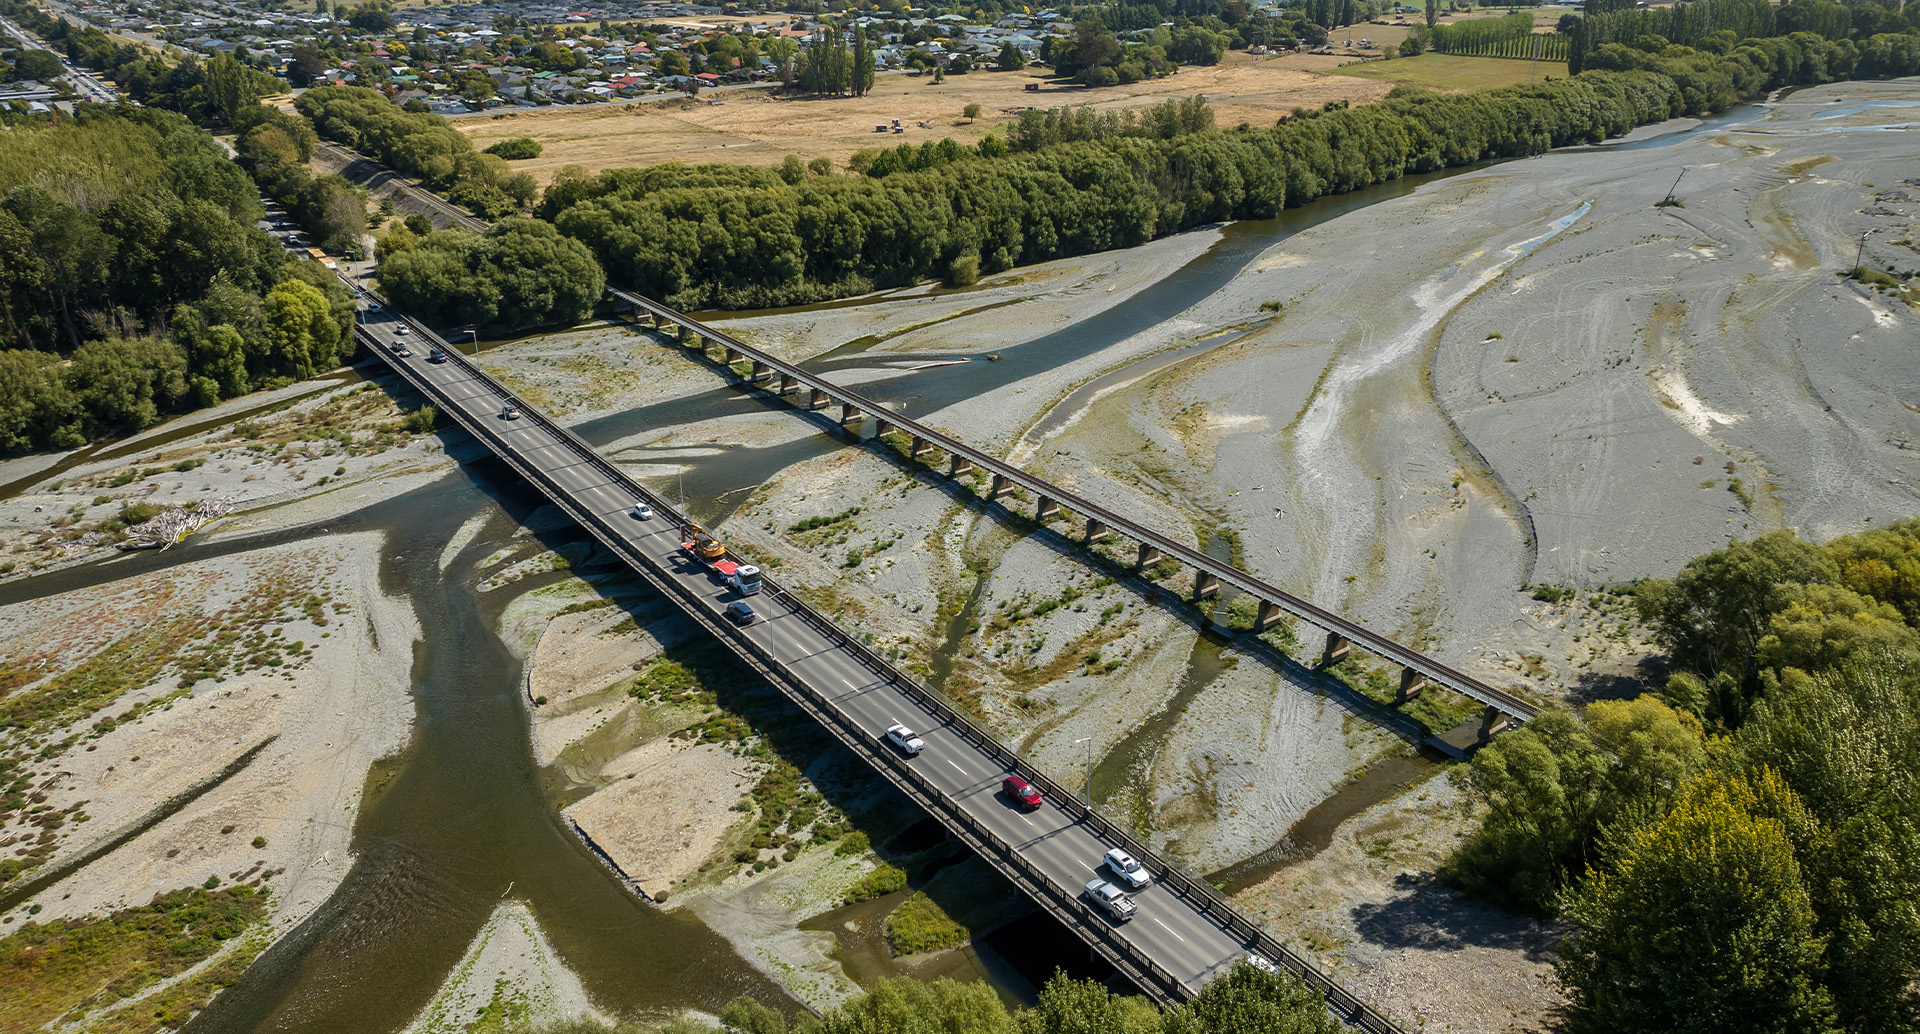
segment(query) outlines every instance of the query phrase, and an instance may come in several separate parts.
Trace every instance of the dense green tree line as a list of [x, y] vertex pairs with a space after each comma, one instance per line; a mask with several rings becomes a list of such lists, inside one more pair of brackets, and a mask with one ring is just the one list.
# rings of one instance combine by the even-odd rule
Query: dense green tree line
[[420, 236], [404, 225], [389, 231], [380, 243], [378, 276], [383, 291], [395, 305], [430, 323], [442, 326], [471, 323], [506, 331], [553, 323], [573, 324], [587, 317], [601, 296], [606, 280], [592, 254], [580, 242], [563, 236], [550, 224], [522, 216], [499, 221], [484, 236], [460, 231], [437, 231]]
[[1562, 948], [1560, 974], [1570, 993], [1567, 1029], [1575, 1034], [1649, 1031], [1899, 1032], [1920, 1020], [1920, 650], [1920, 519], [1815, 546], [1782, 531], [1694, 559], [1675, 578], [1638, 585], [1635, 602], [1668, 651], [1676, 671], [1661, 694], [1590, 705], [1583, 720], [1552, 711], [1478, 752], [1467, 775], [1471, 791], [1488, 805], [1485, 820], [1447, 867], [1454, 882], [1509, 906], [1561, 916], [1577, 931]]
[[1181, 100], [1171, 100], [1146, 108], [1105, 109], [1097, 111], [1090, 106], [1025, 110], [1009, 132], [1008, 143], [1014, 151], [1034, 151], [1065, 143], [1110, 140], [1126, 137], [1167, 139], [1188, 134], [1205, 132], [1214, 128], [1214, 113], [1202, 95]]
[[[776, 1009], [743, 997], [725, 1006], [717, 1016], [724, 1034], [1338, 1034], [1342, 1029], [1317, 994], [1290, 973], [1269, 974], [1242, 963], [1211, 981], [1194, 1000], [1170, 1009], [1160, 1009], [1141, 997], [1114, 995], [1102, 984], [1056, 974], [1041, 990], [1035, 1005], [1008, 1008], [991, 986], [983, 982], [961, 983], [945, 977], [925, 983], [905, 977], [879, 981], [868, 991], [817, 1017], [803, 1012], [791, 1021]], [[654, 1028], [612, 1027], [587, 1021], [546, 1028], [540, 1034], [715, 1034], [715, 1027], [689, 1017]]]
[[333, 253], [358, 253], [367, 226], [365, 197], [357, 187], [339, 175], [314, 176], [308, 165], [317, 137], [307, 121], [259, 104], [243, 112], [238, 120], [242, 130], [236, 145], [236, 161], [251, 174], [260, 188], [282, 205], [324, 250]]
[[1363, 108], [1304, 114], [1270, 130], [1189, 133], [1169, 139], [1129, 138], [1064, 144], [995, 159], [977, 157], [879, 178], [827, 176], [788, 186], [769, 170], [701, 166], [608, 171], [594, 178], [563, 178], [548, 190], [540, 213], [593, 250], [613, 281], [685, 306], [778, 304], [949, 275], [955, 263], [977, 262], [988, 273], [1031, 262], [1137, 244], [1186, 228], [1229, 219], [1270, 217], [1288, 205], [1430, 169], [1599, 139], [1678, 112], [1679, 96], [1661, 75], [1597, 75], [1454, 97], [1420, 91]]
[[[1777, 6], [1764, 0], [1696, 0], [1692, 3], [1636, 9], [1630, 4], [1589, 5], [1589, 11], [1569, 24], [1569, 71], [1576, 73], [1590, 67], [1619, 67], [1614, 63], [1592, 63], [1590, 55], [1614, 43], [1657, 54], [1670, 45], [1705, 50], [1724, 56], [1745, 41], [1763, 41], [1807, 32], [1831, 43], [1846, 41], [1861, 48], [1877, 37], [1920, 31], [1920, 7], [1909, 5], [1903, 11], [1866, 2], [1841, 5], [1830, 0], [1797, 0]], [[1828, 81], [1817, 76], [1791, 77], [1778, 85]], [[1911, 73], [1863, 71], [1861, 77]], [[1854, 74], [1850, 70], [1829, 78], [1846, 78]]]
[[343, 286], [314, 263], [289, 263], [275, 241], [252, 225], [261, 212], [252, 184], [211, 139], [178, 115], [147, 109], [86, 107], [76, 119], [15, 120], [0, 137], [0, 324], [7, 346], [0, 354], [0, 452], [77, 445], [100, 433], [148, 426], [169, 409], [210, 404], [278, 379], [302, 377], [336, 364], [350, 345], [351, 300]]
[[[1806, 77], [1882, 76], [1920, 73], [1920, 36], [1877, 37], [1859, 45], [1804, 35], [1746, 42], [1723, 53], [1683, 49], [1650, 54], [1610, 46], [1597, 55], [1624, 71], [1597, 70], [1574, 78], [1457, 95], [1402, 89], [1381, 104], [1300, 114], [1271, 129], [1201, 132], [1160, 139], [1126, 137], [1069, 143], [1004, 155], [995, 141], [961, 157], [918, 148], [905, 168], [859, 178], [826, 175], [790, 185], [771, 171], [678, 166], [569, 178], [549, 189], [539, 212], [591, 248], [612, 280], [685, 307], [787, 304], [938, 277], [975, 263], [984, 272], [1086, 252], [1129, 246], [1213, 221], [1269, 217], [1285, 207], [1418, 172], [1604, 139], [1645, 123], [1685, 114], [1710, 114], [1764, 90]], [[1029, 116], [1044, 130], [1048, 115]]]
[[531, 174], [511, 172], [504, 158], [476, 151], [468, 139], [437, 115], [404, 111], [375, 90], [359, 87], [319, 87], [303, 93], [295, 102], [296, 109], [309, 119], [321, 137], [340, 143], [423, 183], [483, 216], [493, 219], [518, 212], [538, 191]]

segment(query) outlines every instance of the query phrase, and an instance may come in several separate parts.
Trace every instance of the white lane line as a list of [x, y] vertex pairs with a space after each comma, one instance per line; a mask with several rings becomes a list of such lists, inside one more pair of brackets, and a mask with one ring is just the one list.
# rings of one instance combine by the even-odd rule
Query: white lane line
[[1028, 814], [1024, 812], [1015, 812], [1019, 817], [1030, 825], [1034, 824], [1033, 823], [1032, 817]]
[[1149, 916], [1150, 919], [1165, 930], [1183, 943], [1185, 943], [1185, 938], [1180, 935], [1156, 917]]
[[950, 759], [945, 759], [949, 765], [953, 767], [964, 776], [968, 775], [967, 771]]
[[850, 689], [856, 688], [855, 683], [850, 680], [843, 677], [841, 680], [846, 687]]

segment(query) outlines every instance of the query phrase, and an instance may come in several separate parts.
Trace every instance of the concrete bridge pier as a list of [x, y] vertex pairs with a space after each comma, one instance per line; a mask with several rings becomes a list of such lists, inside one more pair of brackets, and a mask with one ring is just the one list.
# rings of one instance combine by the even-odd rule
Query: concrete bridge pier
[[1113, 533], [1108, 526], [1097, 520], [1089, 518], [1087, 522], [1084, 544], [1090, 545], [1111, 537]]
[[815, 388], [810, 391], [806, 407], [809, 411], [818, 409], [826, 405], [829, 400], [827, 393], [821, 389]]
[[1320, 666], [1328, 666], [1343, 660], [1349, 655], [1351, 644], [1345, 637], [1333, 632], [1329, 632]]
[[743, 357], [739, 351], [731, 346], [727, 346], [724, 350], [723, 364], [730, 367], [739, 362]]
[[1513, 723], [1511, 718], [1497, 708], [1489, 705], [1484, 710], [1477, 740], [1478, 744], [1484, 745], [1490, 742], [1494, 736], [1510, 727]]
[[1402, 671], [1399, 689], [1396, 698], [1396, 703], [1404, 704], [1420, 694], [1428, 683], [1425, 675], [1410, 667], [1405, 667]]
[[796, 382], [791, 375], [783, 373], [780, 377], [777, 391], [777, 395], [784, 396], [794, 388]]
[[667, 324], [665, 317], [658, 313], [651, 313], [651, 328], [657, 331], [663, 329]]
[[1140, 542], [1138, 549], [1137, 567], [1143, 570], [1160, 559], [1162, 554], [1156, 547], [1146, 542]]
[[1201, 600], [1217, 595], [1219, 586], [1217, 577], [1209, 572], [1197, 570], [1193, 600]]
[[1003, 475], [995, 473], [992, 478], [986, 498], [988, 502], [995, 501], [1011, 490], [1013, 486], [1009, 479]]
[[865, 415], [856, 407], [851, 404], [842, 404], [839, 424], [845, 425], [863, 420]]
[[876, 418], [874, 437], [880, 438], [896, 430], [895, 425], [882, 418]]
[[919, 459], [927, 453], [932, 451], [933, 446], [923, 438], [918, 436], [912, 436], [909, 452], [910, 458]]
[[1036, 521], [1043, 522], [1060, 512], [1060, 506], [1057, 501], [1045, 495], [1039, 495], [1037, 502], [1035, 516]]
[[970, 459], [963, 455], [957, 453], [953, 455], [949, 473], [949, 477], [958, 477], [970, 473], [974, 470], [974, 465]]
[[765, 363], [756, 359], [752, 364], [749, 379], [754, 382], [758, 382], [767, 377], [772, 373], [771, 368]]
[[1261, 599], [1253, 629], [1255, 633], [1262, 632], [1279, 623], [1283, 616], [1283, 612], [1275, 603]]

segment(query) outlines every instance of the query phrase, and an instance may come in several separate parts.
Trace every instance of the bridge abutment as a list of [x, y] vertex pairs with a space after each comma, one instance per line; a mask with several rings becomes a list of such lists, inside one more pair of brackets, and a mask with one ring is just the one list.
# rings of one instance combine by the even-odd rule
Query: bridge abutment
[[1350, 653], [1351, 645], [1348, 639], [1337, 633], [1329, 632], [1327, 638], [1320, 666], [1329, 666], [1345, 659]]

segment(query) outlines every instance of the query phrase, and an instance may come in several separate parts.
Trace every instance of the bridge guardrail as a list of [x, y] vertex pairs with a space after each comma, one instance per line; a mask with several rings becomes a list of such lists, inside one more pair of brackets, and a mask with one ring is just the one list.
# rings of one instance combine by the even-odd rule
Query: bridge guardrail
[[[724, 623], [703, 602], [644, 555], [630, 549], [599, 517], [574, 505], [567, 493], [531, 464], [519, 459], [508, 436], [478, 423], [424, 379], [395, 364], [409, 382], [440, 401], [463, 428], [495, 449], [519, 475], [538, 485], [566, 513], [663, 592], [682, 600], [682, 607], [859, 755], [882, 760], [876, 767], [1036, 900], [1146, 992], [1162, 1001], [1180, 1000], [1197, 992], [1124, 939], [1079, 900], [1077, 889], [1062, 889], [1003, 841], [990, 851], [992, 833], [848, 721], [845, 715], [739, 630]], [[1227, 930], [1243, 938], [1244, 945], [1296, 973], [1319, 991], [1339, 1015], [1375, 1034], [1401, 1034], [1397, 1026], [1341, 988], [1310, 961], [1264, 931], [1221, 896], [1212, 885], [1166, 861], [1129, 831], [1098, 813], [1024, 757], [1004, 746], [943, 695], [903, 672], [771, 578], [763, 575], [763, 591], [776, 595], [815, 630], [848, 649], [876, 676], [908, 694], [943, 723], [1009, 770], [1021, 772], [1074, 817], [1136, 856], [1159, 880]], [[672, 520], [684, 519], [676, 507], [643, 486], [568, 429], [557, 424], [482, 371], [463, 354], [431, 330], [396, 312], [421, 336], [441, 346], [448, 359], [490, 386], [501, 400], [519, 404], [523, 419], [538, 425], [601, 472]]]

